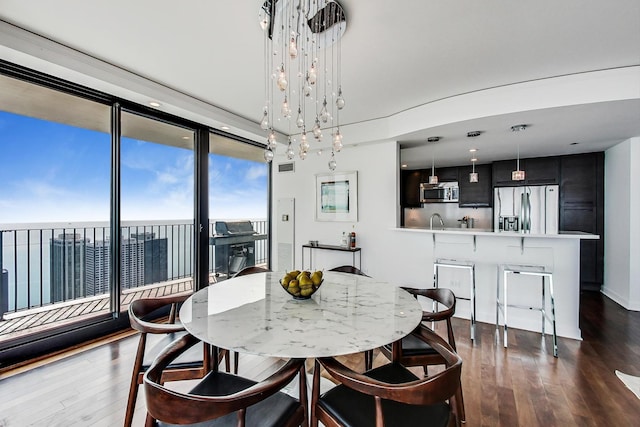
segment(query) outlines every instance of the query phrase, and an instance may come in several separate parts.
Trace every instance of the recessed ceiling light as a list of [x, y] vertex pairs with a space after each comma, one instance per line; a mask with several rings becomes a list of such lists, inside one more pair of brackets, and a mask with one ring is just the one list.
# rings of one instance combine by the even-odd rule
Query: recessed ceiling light
[[191, 138], [188, 136], [182, 136], [182, 139], [184, 140], [188, 140]]
[[580, 143], [576, 142], [572, 142], [572, 143], [569, 144], [571, 145], [577, 145]]
[[151, 101], [150, 103], [149, 101], [149, 105], [153, 107], [160, 107], [161, 105], [160, 103], [155, 101]]
[[469, 159], [473, 162], [477, 162], [478, 160], [478, 159], [474, 157], [474, 158]]
[[467, 137], [475, 137], [479, 136], [482, 132], [480, 131], [471, 131], [467, 133]]
[[474, 153], [478, 151], [478, 149], [476, 148], [472, 148], [468, 150], [470, 151], [468, 152]]
[[434, 136], [433, 137], [429, 137], [427, 138], [427, 142], [433, 143], [438, 142], [441, 138], [442, 137]]
[[405, 164], [402, 164], [401, 167], [403, 168], [405, 168], [409, 165]]
[[223, 125], [222, 127], [221, 125], [221, 130], [225, 130], [225, 131], [230, 129], [230, 127], [225, 125]]
[[515, 125], [511, 127], [511, 131], [514, 132], [524, 131], [524, 130], [529, 126], [525, 124], [521, 124], [519, 125]]

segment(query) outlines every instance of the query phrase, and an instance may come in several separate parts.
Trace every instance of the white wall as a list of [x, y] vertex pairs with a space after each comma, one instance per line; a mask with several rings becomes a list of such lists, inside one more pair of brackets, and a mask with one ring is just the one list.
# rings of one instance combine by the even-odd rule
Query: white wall
[[[336, 154], [337, 172], [358, 171], [358, 221], [354, 223], [315, 221], [315, 174], [330, 172], [327, 166], [328, 158], [326, 153], [321, 156], [312, 153], [303, 161], [299, 159], [295, 160], [295, 173], [277, 173], [277, 164], [287, 162], [279, 153], [274, 161], [273, 190], [273, 200], [285, 197], [295, 198], [295, 265], [301, 267], [301, 245], [317, 239], [321, 244], [339, 244], [342, 231], [355, 231], [357, 235], [357, 245], [362, 248], [362, 269], [369, 275], [384, 280], [394, 279], [395, 283], [404, 285], [425, 284], [426, 263], [422, 247], [427, 244], [424, 236], [406, 236], [390, 230], [396, 227], [399, 216], [398, 181], [399, 152], [395, 140], [347, 148]], [[329, 269], [338, 265], [351, 264], [351, 255], [347, 253], [315, 250], [314, 255], [314, 268]], [[305, 250], [305, 268], [308, 268], [308, 250]], [[275, 259], [272, 265], [279, 265]], [[279, 221], [274, 221], [275, 228]]]
[[605, 153], [605, 257], [603, 293], [626, 308], [633, 310], [640, 310], [640, 226], [638, 222], [638, 216], [640, 212], [640, 178], [638, 173], [640, 162], [640, 138], [636, 137], [625, 141], [609, 149]]

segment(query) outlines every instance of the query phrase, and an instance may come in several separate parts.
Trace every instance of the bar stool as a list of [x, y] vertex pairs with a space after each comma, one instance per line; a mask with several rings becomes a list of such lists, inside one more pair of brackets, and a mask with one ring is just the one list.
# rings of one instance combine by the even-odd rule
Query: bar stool
[[[545, 320], [547, 320], [552, 324], [553, 332], [553, 354], [557, 359], [558, 355], [557, 337], [555, 315], [555, 305], [553, 289], [553, 273], [543, 266], [537, 265], [502, 265], [498, 267], [497, 293], [496, 302], [496, 336], [499, 337], [499, 314], [501, 310], [504, 318], [503, 347], [507, 349], [508, 343], [507, 338], [508, 324], [507, 307], [541, 311], [542, 327], [541, 331], [543, 338], [545, 335]], [[508, 304], [508, 277], [513, 275], [534, 276], [542, 278], [542, 301], [540, 307], [535, 307], [520, 305]], [[546, 309], [546, 297], [545, 290], [548, 283], [551, 308], [551, 317], [547, 316]], [[500, 300], [500, 275], [501, 270], [503, 278], [503, 301]]]
[[461, 297], [457, 294], [455, 299], [470, 301], [470, 316], [471, 320], [470, 333], [471, 341], [475, 340], [476, 307], [475, 294], [475, 263], [470, 261], [464, 261], [448, 259], [439, 259], [441, 258], [435, 260], [434, 265], [434, 287], [439, 289], [439, 268], [445, 268], [464, 269], [469, 271], [470, 277], [470, 293], [469, 297]]

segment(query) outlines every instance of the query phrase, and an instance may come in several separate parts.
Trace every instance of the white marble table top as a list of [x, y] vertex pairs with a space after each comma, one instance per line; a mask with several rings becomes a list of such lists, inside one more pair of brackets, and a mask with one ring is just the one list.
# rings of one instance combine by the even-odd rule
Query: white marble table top
[[347, 273], [325, 272], [322, 287], [309, 300], [294, 300], [278, 283], [284, 272], [248, 274], [218, 283], [197, 292], [185, 301], [180, 311], [180, 318], [188, 332], [204, 341], [222, 348], [258, 355], [291, 358], [322, 357], [355, 353], [376, 348], [401, 338], [409, 333], [419, 324], [422, 314], [421, 306], [413, 296], [395, 285], [366, 277]]

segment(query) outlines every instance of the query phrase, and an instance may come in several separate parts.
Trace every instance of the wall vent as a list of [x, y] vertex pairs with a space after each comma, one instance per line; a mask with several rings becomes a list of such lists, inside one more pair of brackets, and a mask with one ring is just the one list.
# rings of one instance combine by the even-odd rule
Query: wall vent
[[294, 172], [294, 166], [295, 162], [290, 162], [288, 163], [282, 163], [278, 164], [278, 172]]

